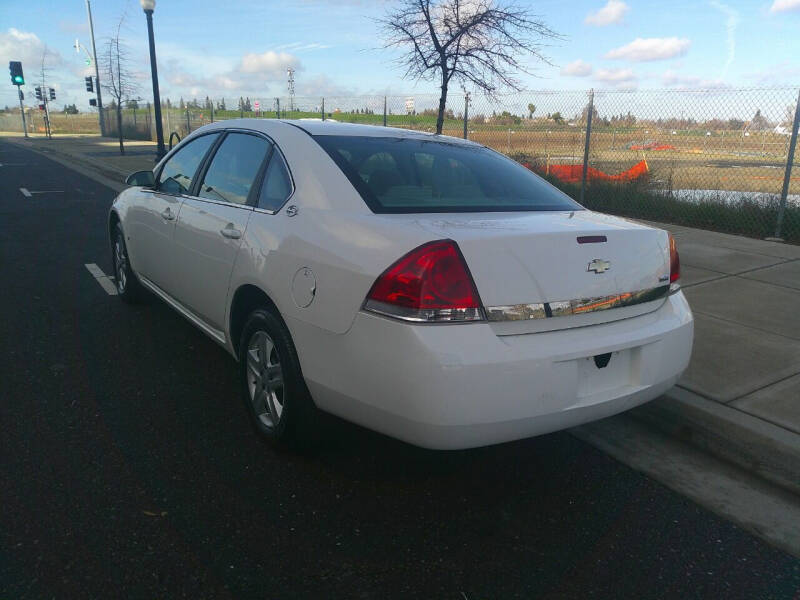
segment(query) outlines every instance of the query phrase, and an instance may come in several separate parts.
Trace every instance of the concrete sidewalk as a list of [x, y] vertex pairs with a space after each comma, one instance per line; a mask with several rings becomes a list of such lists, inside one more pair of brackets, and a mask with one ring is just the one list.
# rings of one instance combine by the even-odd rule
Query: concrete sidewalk
[[677, 435], [786, 488], [800, 495], [800, 247], [667, 224], [652, 223], [672, 232], [676, 239], [681, 261], [682, 285], [695, 317], [695, 341], [690, 365], [677, 386], [663, 398], [633, 411], [634, 415], [673, 435]]
[[0, 133], [7, 140], [49, 155], [56, 159], [67, 159], [89, 171], [93, 171], [118, 184], [113, 187], [119, 191], [127, 176], [135, 171], [152, 169], [155, 163], [156, 151], [156, 144], [150, 141], [124, 140], [125, 155], [120, 155], [118, 139], [89, 135], [55, 135], [50, 139], [43, 135], [33, 134], [28, 140], [17, 134]]
[[[677, 241], [682, 265], [681, 282], [696, 319], [695, 342], [691, 364], [677, 387], [663, 398], [633, 411], [634, 416], [701, 446], [800, 494], [800, 247], [668, 224], [652, 223], [672, 232]], [[122, 189], [124, 178], [133, 171], [152, 168], [156, 145], [150, 142], [126, 142], [127, 155], [120, 157], [116, 140], [94, 136], [60, 136], [50, 140], [39, 138], [24, 140], [18, 137], [9, 139], [60, 160], [100, 174]]]

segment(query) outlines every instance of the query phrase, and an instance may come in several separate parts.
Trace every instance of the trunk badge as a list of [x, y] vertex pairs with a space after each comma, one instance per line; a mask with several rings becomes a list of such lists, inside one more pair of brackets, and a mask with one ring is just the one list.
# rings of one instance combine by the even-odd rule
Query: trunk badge
[[587, 271], [592, 271], [597, 274], [601, 274], [605, 272], [611, 268], [611, 262], [600, 259], [595, 259], [588, 264]]

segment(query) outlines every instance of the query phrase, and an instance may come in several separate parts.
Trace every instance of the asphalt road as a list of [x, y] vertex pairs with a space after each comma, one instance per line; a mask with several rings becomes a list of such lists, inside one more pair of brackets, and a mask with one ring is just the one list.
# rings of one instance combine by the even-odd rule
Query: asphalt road
[[222, 350], [158, 300], [133, 308], [106, 293], [83, 265], [91, 262], [112, 273], [104, 223], [114, 192], [31, 151], [0, 141], [0, 442], [0, 598], [304, 598], [455, 598], [797, 598], [800, 590], [800, 562], [565, 433], [474, 451], [440, 453], [423, 451], [343, 423], [333, 424], [328, 442], [310, 456], [276, 453], [255, 438], [235, 389], [236, 365]]

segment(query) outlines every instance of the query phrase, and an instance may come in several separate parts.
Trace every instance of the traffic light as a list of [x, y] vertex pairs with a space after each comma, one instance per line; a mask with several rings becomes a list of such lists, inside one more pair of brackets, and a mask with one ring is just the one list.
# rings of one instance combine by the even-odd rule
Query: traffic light
[[97, 106], [97, 102], [96, 98], [91, 98], [89, 101], [89, 105], [92, 106]]
[[45, 105], [43, 104], [39, 104], [39, 110], [44, 111], [45, 109]]
[[9, 61], [9, 68], [12, 84], [19, 86], [25, 84], [24, 76], [23, 74], [22, 65], [20, 61]]
[[54, 89], [53, 88], [49, 88], [49, 100], [54, 101], [56, 98], [56, 94]]
[[85, 77], [85, 81], [86, 89], [87, 92], [92, 92], [94, 91], [93, 86], [93, 79], [90, 75], [89, 77]]
[[41, 100], [43, 99], [42, 95], [42, 91], [41, 87], [37, 86], [36, 88], [35, 86], [35, 95], [36, 99]]

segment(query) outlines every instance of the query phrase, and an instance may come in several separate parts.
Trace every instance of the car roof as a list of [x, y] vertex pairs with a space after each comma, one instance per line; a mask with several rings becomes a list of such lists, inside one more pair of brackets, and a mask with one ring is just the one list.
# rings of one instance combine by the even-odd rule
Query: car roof
[[405, 139], [423, 139], [428, 140], [435, 139], [449, 143], [474, 146], [480, 145], [460, 138], [394, 127], [335, 122], [330, 120], [304, 119], [233, 119], [217, 122], [202, 128], [206, 131], [221, 128], [238, 128], [255, 130], [269, 134], [282, 126], [288, 125], [296, 127], [313, 136], [322, 135], [371, 137], [387, 137]]

